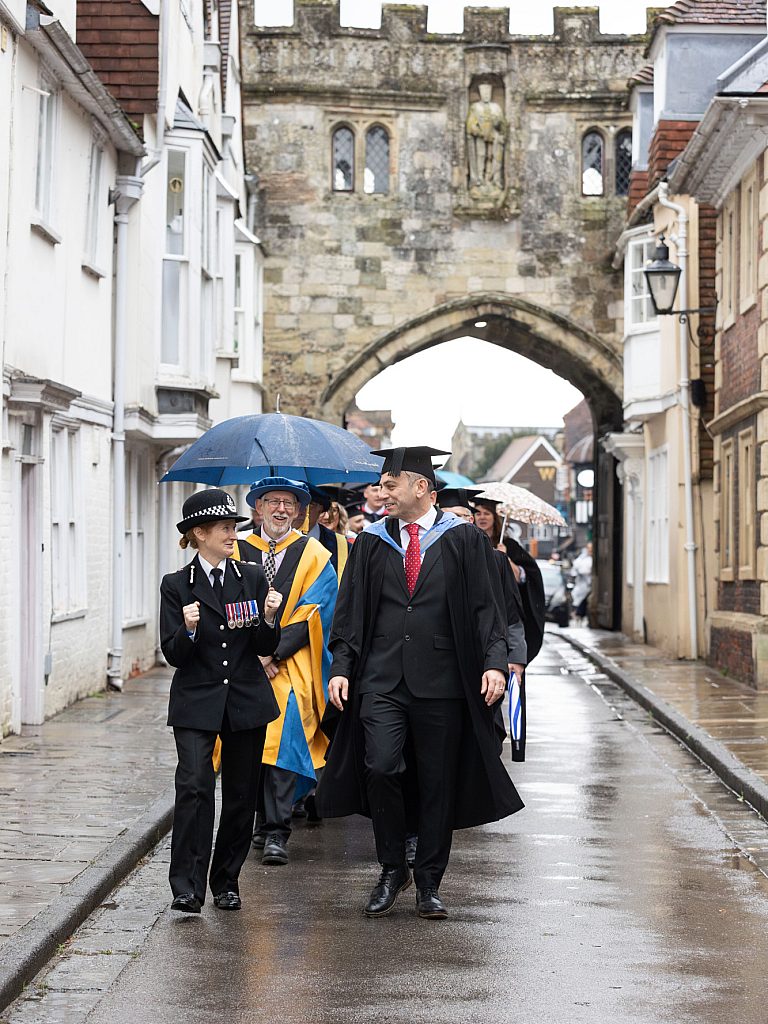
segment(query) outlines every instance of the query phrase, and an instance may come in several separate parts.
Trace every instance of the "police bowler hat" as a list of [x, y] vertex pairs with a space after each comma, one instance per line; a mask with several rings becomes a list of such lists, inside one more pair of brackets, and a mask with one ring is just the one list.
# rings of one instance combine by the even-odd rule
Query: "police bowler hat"
[[194, 527], [222, 520], [230, 520], [240, 522], [246, 521], [248, 517], [238, 515], [234, 499], [227, 491], [219, 488], [210, 488], [195, 493], [185, 500], [182, 509], [183, 520], [177, 524], [177, 528], [182, 535]]

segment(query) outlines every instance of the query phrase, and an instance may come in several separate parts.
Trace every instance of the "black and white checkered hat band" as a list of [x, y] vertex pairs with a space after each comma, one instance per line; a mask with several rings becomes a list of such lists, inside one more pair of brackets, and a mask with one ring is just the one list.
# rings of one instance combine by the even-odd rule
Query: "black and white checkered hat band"
[[236, 514], [236, 509], [234, 502], [230, 505], [222, 505], [210, 506], [189, 514], [186, 518], [187, 520], [203, 516], [209, 517], [214, 516], [219, 516], [226, 517], [233, 513]]

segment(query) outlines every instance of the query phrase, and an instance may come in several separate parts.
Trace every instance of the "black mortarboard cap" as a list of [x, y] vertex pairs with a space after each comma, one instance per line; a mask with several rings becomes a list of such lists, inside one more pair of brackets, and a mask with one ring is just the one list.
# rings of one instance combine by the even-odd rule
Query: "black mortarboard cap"
[[461, 507], [472, 510], [471, 502], [475, 501], [477, 495], [481, 493], [484, 488], [446, 487], [438, 491], [438, 505], [442, 508]]
[[364, 514], [363, 510], [365, 503], [364, 499], [358, 498], [344, 505], [345, 510], [350, 517], [352, 517]]
[[416, 473], [435, 483], [435, 470], [432, 464], [432, 456], [449, 456], [450, 452], [439, 450], [426, 446], [409, 446], [375, 451], [370, 453], [383, 457], [385, 461], [380, 472], [395, 476], [399, 476], [403, 471]]

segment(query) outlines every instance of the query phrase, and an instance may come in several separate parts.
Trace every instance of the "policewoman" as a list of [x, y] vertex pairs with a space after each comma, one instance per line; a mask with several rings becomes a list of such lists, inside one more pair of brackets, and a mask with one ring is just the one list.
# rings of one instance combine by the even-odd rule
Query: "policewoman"
[[[200, 913], [209, 883], [217, 909], [240, 910], [238, 876], [249, 849], [267, 724], [279, 716], [279, 707], [259, 658], [276, 652], [280, 631], [277, 615], [283, 596], [268, 585], [262, 566], [233, 561], [237, 524], [247, 517], [238, 516], [233, 498], [225, 491], [214, 487], [194, 494], [185, 501], [177, 528], [181, 534], [180, 547], [196, 549], [196, 555], [185, 568], [165, 576], [161, 584], [160, 626], [161, 648], [167, 662], [176, 668], [171, 685], [168, 724], [173, 727], [178, 756], [175, 780], [176, 793], [169, 878], [173, 896], [172, 909], [188, 913]], [[217, 735], [221, 736], [222, 809], [212, 860], [215, 801], [215, 776], [212, 758]]]

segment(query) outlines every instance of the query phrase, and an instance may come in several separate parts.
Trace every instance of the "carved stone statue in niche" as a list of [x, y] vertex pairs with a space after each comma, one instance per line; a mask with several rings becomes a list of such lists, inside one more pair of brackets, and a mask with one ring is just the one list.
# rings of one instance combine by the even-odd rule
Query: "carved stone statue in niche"
[[493, 85], [489, 82], [481, 82], [478, 88], [480, 98], [470, 105], [466, 123], [466, 132], [469, 178], [469, 193], [472, 198], [483, 199], [499, 199], [504, 190], [504, 153], [507, 140], [508, 124], [501, 106], [493, 100]]

